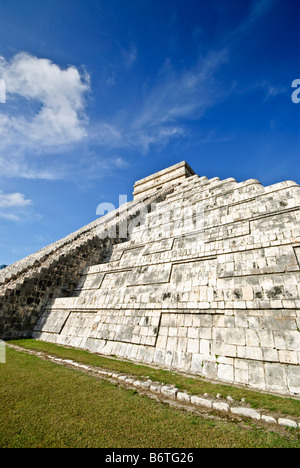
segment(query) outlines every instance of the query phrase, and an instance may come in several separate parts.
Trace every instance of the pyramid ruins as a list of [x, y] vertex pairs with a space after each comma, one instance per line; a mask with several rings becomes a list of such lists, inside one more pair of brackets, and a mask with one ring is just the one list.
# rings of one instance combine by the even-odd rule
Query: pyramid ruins
[[16, 263], [0, 272], [0, 338], [5, 339], [27, 337], [83, 349], [104, 355], [112, 355], [149, 365], [195, 374], [213, 380], [286, 395], [300, 395], [300, 186], [291, 180], [265, 187], [255, 179], [238, 182], [232, 178], [226, 179], [199, 177], [185, 161], [135, 182], [132, 200], [67, 237]]

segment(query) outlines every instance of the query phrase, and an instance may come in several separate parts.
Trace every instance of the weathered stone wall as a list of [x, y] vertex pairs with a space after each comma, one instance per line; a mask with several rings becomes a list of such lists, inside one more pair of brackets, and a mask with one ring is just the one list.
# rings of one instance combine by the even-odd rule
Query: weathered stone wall
[[208, 378], [284, 394], [300, 395], [300, 272], [298, 260], [300, 256], [300, 187], [290, 180], [264, 188], [256, 179], [238, 183], [232, 178], [224, 180], [201, 178], [195, 175], [178, 183], [175, 189], [161, 200], [132, 231], [127, 241], [113, 246], [109, 259], [84, 269], [72, 296], [55, 298], [48, 306], [35, 328], [34, 336], [39, 339], [79, 347], [107, 355], [115, 355], [137, 361], [201, 375]]

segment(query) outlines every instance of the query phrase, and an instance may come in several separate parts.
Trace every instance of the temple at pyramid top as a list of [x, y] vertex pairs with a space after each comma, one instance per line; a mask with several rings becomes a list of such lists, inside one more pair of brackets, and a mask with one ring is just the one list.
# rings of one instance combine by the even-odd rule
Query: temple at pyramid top
[[153, 174], [135, 182], [133, 196], [135, 200], [143, 198], [147, 196], [151, 195], [162, 188], [175, 184], [190, 176], [195, 175], [195, 173], [192, 169], [187, 162], [183, 161], [179, 163], [160, 171]]

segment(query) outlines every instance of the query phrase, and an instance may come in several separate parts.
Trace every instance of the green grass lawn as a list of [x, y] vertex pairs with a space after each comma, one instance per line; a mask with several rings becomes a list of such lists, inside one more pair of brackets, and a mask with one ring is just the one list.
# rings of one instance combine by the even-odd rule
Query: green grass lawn
[[237, 401], [241, 401], [243, 399], [255, 409], [263, 409], [268, 411], [296, 417], [300, 417], [300, 401], [292, 398], [285, 398], [233, 386], [215, 383], [196, 377], [187, 377], [181, 374], [137, 364], [127, 361], [109, 358], [78, 349], [70, 348], [36, 340], [27, 339], [12, 341], [10, 343], [37, 351], [42, 351], [61, 358], [67, 359], [71, 359], [78, 362], [99, 367], [105, 369], [132, 375], [141, 378], [151, 378], [151, 380], [174, 385], [181, 390], [186, 390], [189, 394], [200, 395], [206, 393], [213, 398], [219, 393], [225, 398], [229, 395]]
[[285, 429], [280, 435], [252, 422], [242, 425], [230, 420], [207, 419], [154, 401], [131, 390], [128, 390], [104, 380], [42, 360], [38, 357], [15, 351], [7, 348], [7, 363], [0, 366], [0, 447], [93, 447], [116, 448], [175, 448], [222, 447], [300, 447], [299, 430]]

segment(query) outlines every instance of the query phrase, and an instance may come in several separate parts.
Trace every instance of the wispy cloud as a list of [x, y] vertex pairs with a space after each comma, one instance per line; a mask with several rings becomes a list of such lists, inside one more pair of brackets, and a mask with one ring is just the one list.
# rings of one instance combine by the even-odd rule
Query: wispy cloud
[[138, 56], [138, 52], [136, 44], [131, 44], [130, 48], [128, 49], [122, 48], [122, 55], [126, 69], [128, 69], [132, 67], [132, 66], [136, 61]]
[[256, 23], [268, 13], [274, 6], [277, 0], [254, 0], [250, 3], [248, 15], [245, 18], [236, 28], [232, 30], [226, 38], [224, 36], [224, 39], [228, 44], [236, 41], [240, 42], [243, 37], [251, 32], [251, 30]]
[[32, 202], [30, 199], [26, 199], [25, 195], [21, 193], [15, 192], [17, 193], [11, 193], [7, 194], [3, 193], [4, 192], [0, 190], [0, 208], [21, 207], [27, 206], [32, 204]]
[[20, 220], [25, 208], [33, 204], [31, 200], [26, 198], [24, 194], [18, 192], [12, 193], [4, 193], [0, 189], [0, 218], [1, 218], [13, 221], [18, 221]]
[[220, 69], [228, 60], [228, 52], [225, 48], [221, 50], [214, 50], [199, 58], [195, 66], [180, 73], [174, 71], [170, 63], [167, 63], [158, 78], [157, 82], [153, 87], [149, 89], [141, 107], [140, 111], [131, 123], [132, 132], [137, 132], [140, 137], [149, 136], [151, 140], [158, 143], [166, 138], [181, 136], [185, 133], [184, 122], [192, 120], [199, 119], [205, 112], [209, 108], [219, 102], [222, 97], [219, 90], [215, 88], [214, 83], [216, 74]]
[[215, 75], [228, 60], [228, 53], [226, 49], [212, 51], [199, 58], [194, 67], [178, 72], [174, 70], [171, 63], [167, 60], [152, 84], [144, 87], [138, 106], [130, 106], [125, 110], [121, 110], [107, 121], [103, 121], [95, 125], [90, 125], [89, 136], [97, 145], [113, 148], [137, 148], [145, 153], [153, 146], [163, 147], [171, 140], [186, 136], [186, 122], [200, 118], [207, 109], [219, 102], [222, 98], [220, 90], [214, 85]]
[[28, 156], [25, 148], [20, 148], [16, 151], [12, 148], [7, 147], [8, 157], [4, 154], [0, 154], [0, 175], [5, 178], [16, 178], [43, 180], [47, 180], [51, 181], [65, 178], [65, 171], [61, 165], [53, 163], [47, 167], [48, 162], [42, 158], [31, 157], [32, 153]]
[[261, 85], [261, 88], [264, 89], [265, 93], [266, 93], [265, 98], [265, 100], [268, 100], [287, 93], [290, 91], [286, 86], [280, 85], [275, 85], [271, 83], [265, 82], [264, 81]]
[[[162, 148], [170, 142], [180, 138], [189, 138], [189, 123], [202, 118], [207, 110], [219, 104], [234, 93], [241, 93], [235, 83], [224, 83], [220, 74], [224, 66], [230, 62], [240, 39], [250, 34], [253, 27], [273, 7], [276, 0], [254, 0], [249, 5], [247, 16], [229, 33], [223, 36], [221, 41], [205, 53], [201, 54], [194, 65], [179, 71], [173, 67], [170, 59], [166, 59], [164, 64], [150, 84], [145, 83], [135, 104], [119, 111], [114, 115], [98, 124], [90, 127], [89, 136], [100, 146], [113, 149], [124, 148], [137, 149], [146, 155], [151, 147]], [[265, 99], [276, 96], [284, 91], [277, 86], [264, 82], [259, 85], [265, 92]], [[220, 137], [215, 134], [215, 139], [231, 139], [233, 135]], [[203, 142], [211, 141], [211, 131], [207, 137], [203, 136]]]

